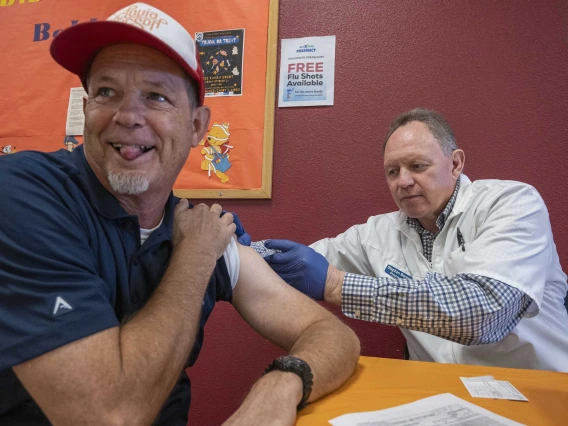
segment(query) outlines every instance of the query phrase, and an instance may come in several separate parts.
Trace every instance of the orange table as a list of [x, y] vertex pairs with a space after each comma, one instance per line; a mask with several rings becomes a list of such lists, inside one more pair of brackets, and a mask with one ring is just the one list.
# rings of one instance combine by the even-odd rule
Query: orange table
[[[379, 410], [400, 405], [438, 394], [449, 393], [510, 419], [528, 425], [568, 425], [568, 373], [463, 365], [445, 364], [366, 357], [361, 357], [353, 376], [338, 390], [303, 409], [297, 419], [296, 426], [329, 425], [328, 420], [347, 413]], [[490, 374], [496, 380], [507, 380], [529, 399], [529, 402], [476, 398], [471, 397], [459, 377], [485, 376]]]

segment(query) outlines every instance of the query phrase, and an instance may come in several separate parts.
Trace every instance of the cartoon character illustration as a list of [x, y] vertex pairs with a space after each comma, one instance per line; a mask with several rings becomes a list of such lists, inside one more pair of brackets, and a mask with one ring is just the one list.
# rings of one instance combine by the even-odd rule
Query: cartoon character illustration
[[214, 123], [208, 134], [199, 144], [205, 146], [201, 150], [201, 154], [205, 156], [201, 164], [201, 169], [207, 172], [210, 179], [212, 170], [221, 181], [221, 183], [229, 182], [229, 176], [225, 173], [231, 166], [228, 151], [234, 147], [228, 144], [230, 135], [229, 128], [230, 123], [221, 123], [223, 124]]
[[233, 75], [237, 76], [238, 75], [240, 74], [239, 69], [238, 71], [237, 67], [234, 67], [232, 71]]
[[238, 48], [237, 46], [233, 46], [232, 55], [238, 55]]
[[5, 146], [1, 148], [0, 154], [6, 155], [9, 154], [14, 154], [16, 151], [16, 146], [8, 145]]
[[64, 144], [69, 152], [72, 152], [74, 149], [79, 143], [75, 138], [75, 137], [71, 135], [72, 136], [67, 135], [64, 140]]

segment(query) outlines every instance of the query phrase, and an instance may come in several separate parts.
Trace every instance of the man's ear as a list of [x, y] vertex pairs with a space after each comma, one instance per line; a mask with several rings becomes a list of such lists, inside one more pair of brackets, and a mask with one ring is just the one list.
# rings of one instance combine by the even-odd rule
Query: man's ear
[[457, 149], [452, 152], [452, 175], [456, 181], [458, 177], [459, 177], [463, 170], [465, 163], [465, 155], [464, 151], [460, 149]]
[[195, 148], [203, 138], [209, 127], [209, 123], [211, 115], [211, 112], [208, 106], [202, 106], [197, 108], [193, 111], [192, 134], [191, 146]]

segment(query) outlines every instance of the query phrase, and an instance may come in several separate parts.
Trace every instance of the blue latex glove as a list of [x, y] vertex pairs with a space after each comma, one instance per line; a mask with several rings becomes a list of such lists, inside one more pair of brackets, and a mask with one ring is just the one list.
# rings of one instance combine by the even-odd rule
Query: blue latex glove
[[329, 264], [325, 258], [310, 247], [288, 240], [267, 240], [264, 245], [270, 249], [280, 250], [282, 252], [269, 255], [264, 258], [274, 271], [285, 281], [301, 292], [316, 300], [323, 300], [326, 281]]
[[[233, 212], [230, 213], [233, 215], [234, 220], [232, 221], [236, 224], [236, 229], [235, 233], [237, 236], [237, 241], [242, 245], [246, 246], [250, 246], [251, 244], [251, 238], [250, 236], [245, 230], [241, 223], [239, 218], [237, 214]], [[221, 216], [228, 212], [224, 210], [223, 210], [221, 214]]]

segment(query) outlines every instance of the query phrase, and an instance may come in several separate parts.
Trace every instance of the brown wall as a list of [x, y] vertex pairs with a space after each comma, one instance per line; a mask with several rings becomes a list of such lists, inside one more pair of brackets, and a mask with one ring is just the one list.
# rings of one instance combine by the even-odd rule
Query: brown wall
[[[568, 3], [564, 0], [280, 0], [280, 38], [326, 35], [337, 35], [335, 91], [335, 106], [329, 107], [276, 109], [274, 160], [273, 199], [265, 201], [224, 201], [224, 207], [237, 212], [254, 240], [266, 238], [286, 238], [305, 243], [340, 233], [352, 225], [366, 221], [368, 216], [393, 211], [395, 207], [384, 182], [380, 145], [389, 123], [397, 114], [417, 106], [429, 107], [443, 113], [453, 127], [459, 146], [466, 151], [466, 173], [471, 179], [492, 178], [519, 180], [532, 184], [539, 190], [548, 206], [556, 242], [562, 264], [568, 264], [568, 228], [562, 223], [568, 207], [566, 185], [568, 122]], [[249, 329], [229, 304], [219, 304], [206, 327], [205, 347], [195, 367], [189, 371], [193, 384], [193, 401], [189, 419], [192, 425], [219, 425], [239, 404], [247, 390], [269, 362], [281, 352]], [[361, 338], [364, 355], [400, 357], [403, 340], [397, 329], [380, 325], [348, 321]]]

